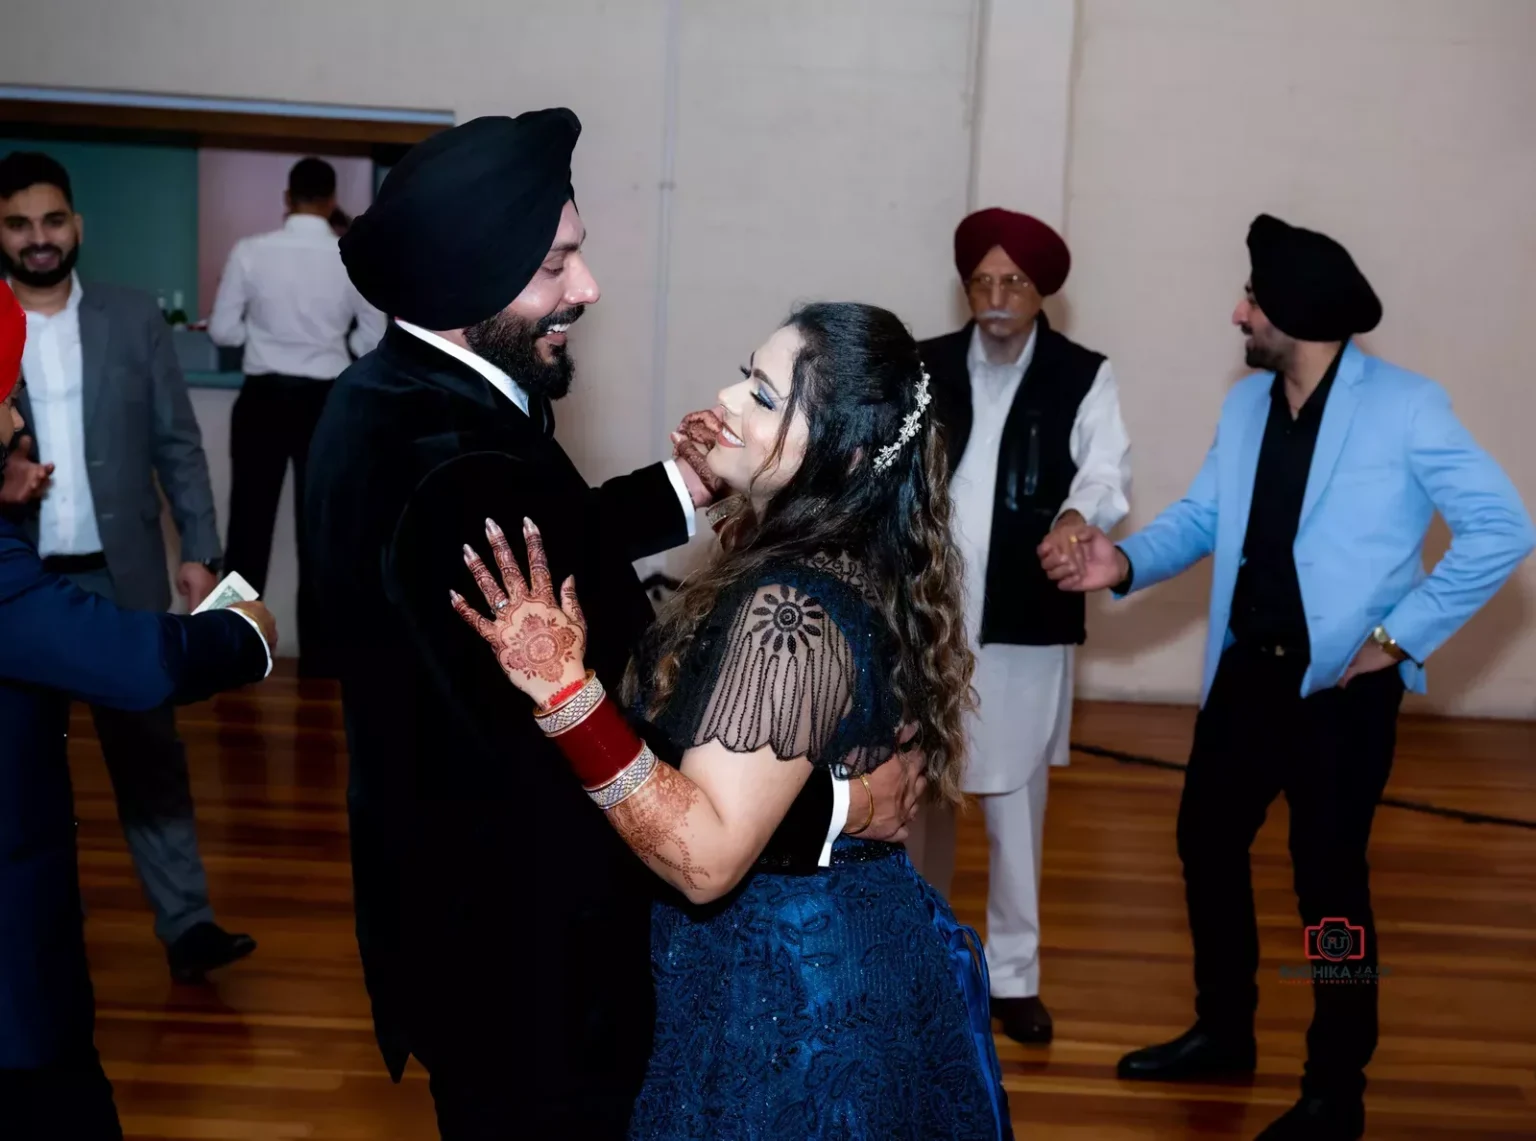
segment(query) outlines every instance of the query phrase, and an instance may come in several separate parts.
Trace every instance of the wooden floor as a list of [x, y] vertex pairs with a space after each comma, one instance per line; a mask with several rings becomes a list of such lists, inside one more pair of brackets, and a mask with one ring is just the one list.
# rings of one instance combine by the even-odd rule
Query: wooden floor
[[[77, 708], [72, 749], [101, 1046], [130, 1138], [385, 1141], [435, 1137], [425, 1077], [414, 1066], [400, 1087], [390, 1084], [374, 1046], [353, 936], [344, 797], [346, 758], [338, 704], [331, 689], [280, 676], [254, 691], [183, 711], [181, 725], [192, 759], [203, 851], [221, 921], [258, 937], [258, 953], [204, 989], [172, 986], [124, 848], [89, 719]], [[1251, 1137], [1294, 1099], [1311, 999], [1306, 988], [1281, 979], [1281, 967], [1305, 963], [1284, 848], [1284, 804], [1277, 805], [1256, 846], [1254, 861], [1263, 944], [1260, 1073], [1250, 1085], [1174, 1087], [1121, 1084], [1113, 1075], [1121, 1051], [1180, 1033], [1191, 1019], [1190, 954], [1172, 832], [1181, 776], [1075, 753], [1072, 767], [1052, 772], [1044, 876], [1044, 996], [1056, 1018], [1057, 1040], [1050, 1048], [1028, 1049], [999, 1038], [1018, 1136], [1076, 1141]], [[1386, 807], [1377, 815], [1372, 862], [1383, 965], [1382, 1042], [1370, 1072], [1368, 1137], [1398, 1141], [1511, 1141], [1536, 1138], [1536, 831], [1459, 822]], [[1406, 719], [1389, 796], [1536, 820], [1536, 724]], [[1075, 740], [1175, 760], [1185, 757], [1193, 714], [1181, 708], [1088, 704], [1079, 708]], [[983, 926], [987, 851], [976, 811], [963, 820], [955, 903], [962, 919]]]

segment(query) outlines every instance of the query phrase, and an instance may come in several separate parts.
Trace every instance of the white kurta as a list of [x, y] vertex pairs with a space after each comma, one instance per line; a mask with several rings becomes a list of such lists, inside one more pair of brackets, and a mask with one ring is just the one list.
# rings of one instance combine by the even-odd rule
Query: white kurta
[[[1022, 787], [1043, 763], [1065, 764], [1071, 707], [1074, 646], [979, 645], [997, 472], [1004, 427], [1021, 381], [1034, 355], [1037, 335], [1032, 335], [1016, 362], [996, 366], [987, 361], [979, 330], [973, 334], [968, 361], [972, 392], [973, 428], [964, 456], [952, 478], [953, 528], [966, 563], [967, 627], [977, 659], [975, 683], [981, 707], [968, 721], [970, 743], [964, 790], [978, 794], [1006, 793]], [[1128, 437], [1121, 416], [1117, 386], [1110, 364], [1106, 359], [1078, 409], [1069, 440], [1070, 454], [1078, 470], [1058, 514], [1075, 508], [1089, 523], [1108, 531], [1127, 514], [1130, 477]]]

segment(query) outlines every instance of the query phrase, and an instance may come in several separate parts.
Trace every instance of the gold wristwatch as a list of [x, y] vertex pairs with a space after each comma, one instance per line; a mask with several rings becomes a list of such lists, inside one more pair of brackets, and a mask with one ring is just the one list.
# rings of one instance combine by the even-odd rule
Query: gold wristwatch
[[1371, 633], [1371, 639], [1391, 656], [1395, 661], [1400, 662], [1406, 660], [1408, 656], [1382, 625], [1378, 625]]

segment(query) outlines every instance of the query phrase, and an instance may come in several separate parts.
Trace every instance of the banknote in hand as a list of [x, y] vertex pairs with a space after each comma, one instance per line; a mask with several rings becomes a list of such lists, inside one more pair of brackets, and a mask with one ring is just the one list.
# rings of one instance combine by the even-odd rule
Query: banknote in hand
[[256, 601], [261, 596], [242, 576], [234, 571], [223, 578], [209, 595], [192, 613], [197, 614], [207, 611], [226, 608], [237, 602]]

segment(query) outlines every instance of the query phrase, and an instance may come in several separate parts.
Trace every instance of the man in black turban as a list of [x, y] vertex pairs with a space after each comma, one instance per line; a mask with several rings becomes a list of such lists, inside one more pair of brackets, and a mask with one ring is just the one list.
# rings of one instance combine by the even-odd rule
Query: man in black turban
[[[428, 1070], [443, 1137], [622, 1137], [645, 1071], [653, 1029], [648, 923], [655, 879], [611, 828], [472, 632], [451, 611], [449, 591], [471, 592], [462, 544], [484, 534], [486, 519], [539, 521], [557, 580], [574, 574], [590, 629], [586, 662], [618, 693], [631, 651], [654, 616], [632, 562], [685, 542], [709, 493], [691, 464], [702, 457], [680, 444], [679, 457], [590, 488], [554, 439], [550, 406], [571, 384], [566, 331], [600, 295], [582, 252], [584, 230], [571, 187], [571, 157], [581, 126], [570, 110], [549, 110], [511, 118], [480, 118], [424, 141], [390, 172], [373, 206], [353, 222], [340, 247], [351, 278], [365, 298], [393, 318], [380, 346], [339, 377], [314, 435], [306, 492], [318, 601], [334, 622], [351, 763], [349, 806], [359, 944], [379, 1042], [396, 1081], [412, 1053]], [[843, 828], [830, 776], [813, 777], [763, 857], [783, 867], [816, 869], [831, 830]], [[873, 777], [881, 822], [895, 821], [905, 766], [897, 762]], [[871, 814], [860, 790], [842, 814], [857, 827]]]
[[[1250, 229], [1251, 279], [1231, 318], [1246, 336], [1247, 364], [1259, 370], [1231, 387], [1208, 456], [1186, 495], [1117, 546], [1095, 528], [1076, 533], [1077, 561], [1047, 556], [1045, 570], [1067, 590], [1144, 590], [1211, 556], [1213, 567], [1201, 700], [1176, 831], [1194, 952], [1196, 1024], [1178, 1039], [1131, 1052], [1118, 1063], [1121, 1079], [1200, 1080], [1254, 1072], [1259, 943], [1248, 853], [1270, 806], [1283, 792], [1289, 805], [1291, 854], [1300, 920], [1292, 932], [1318, 966], [1300, 1101], [1261, 1132], [1257, 1141], [1355, 1141], [1364, 1134], [1365, 1070], [1377, 1046], [1378, 945], [1366, 859], [1372, 824], [1392, 767], [1398, 712], [1406, 690], [1425, 692], [1425, 661], [1497, 591], [1536, 544], [1536, 532], [1513, 484], [1459, 421], [1445, 391], [1433, 381], [1365, 352], [1351, 339], [1379, 323], [1381, 304], [1345, 250], [1331, 239], [1264, 216]], [[1454, 541], [1430, 574], [1423, 573], [1426, 533], [1436, 513], [1448, 523]]]

